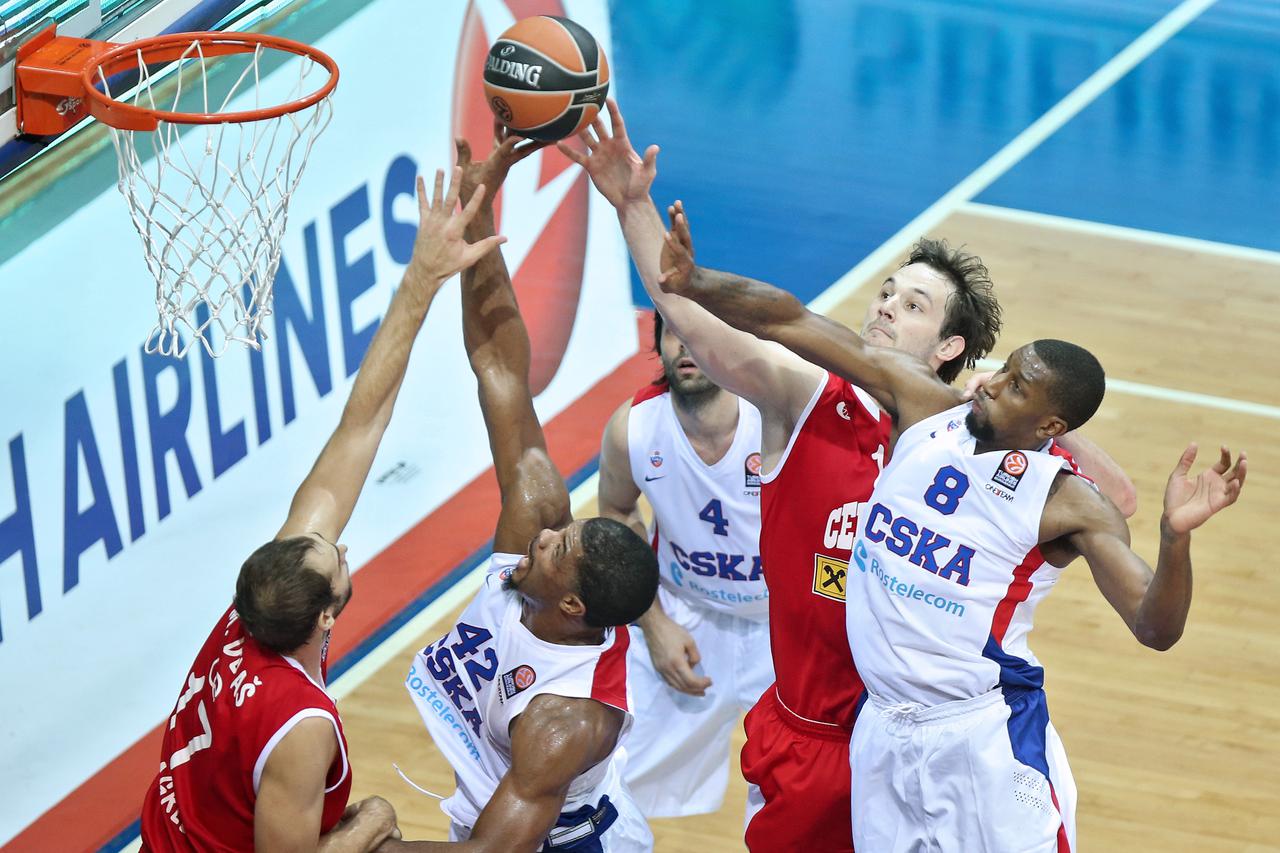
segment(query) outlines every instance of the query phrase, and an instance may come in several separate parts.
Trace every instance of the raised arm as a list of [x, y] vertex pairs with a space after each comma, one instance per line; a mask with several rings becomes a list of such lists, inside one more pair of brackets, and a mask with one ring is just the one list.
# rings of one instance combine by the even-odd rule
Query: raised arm
[[859, 335], [838, 322], [809, 310], [792, 294], [774, 286], [745, 277], [693, 265], [692, 239], [688, 219], [679, 201], [672, 208], [672, 230], [665, 235], [664, 269], [658, 281], [664, 291], [686, 296], [732, 326], [766, 340], [775, 341], [807, 361], [820, 366], [863, 388], [895, 416], [899, 430], [960, 402], [960, 392], [943, 383], [928, 365], [915, 357], [892, 348], [868, 346]]
[[822, 377], [821, 370], [778, 346], [732, 328], [695, 303], [662, 290], [658, 285], [665, 227], [649, 193], [656, 171], [657, 145], [650, 146], [641, 160], [631, 145], [622, 115], [615, 101], [607, 101], [611, 131], [598, 119], [579, 135], [589, 152], [585, 155], [561, 142], [559, 150], [586, 169], [598, 191], [615, 207], [629, 249], [645, 289], [669, 327], [681, 339], [700, 368], [715, 384], [752, 402], [768, 420], [780, 418], [785, 429], [783, 444]]
[[590, 699], [572, 699], [548, 694], [537, 697], [513, 723], [511, 765], [473, 827], [470, 839], [464, 842], [384, 841], [379, 852], [407, 851], [415, 853], [530, 853], [538, 850], [557, 821], [572, 781], [596, 764], [607, 759], [617, 741], [623, 713]]
[[1062, 536], [1085, 557], [1100, 590], [1142, 645], [1166, 651], [1180, 639], [1186, 623], [1192, 595], [1191, 531], [1238, 499], [1247, 472], [1247, 457], [1242, 452], [1234, 465], [1225, 446], [1217, 463], [1194, 479], [1187, 477], [1197, 453], [1193, 444], [1184, 453], [1168, 482], [1164, 499], [1157, 564], [1154, 572], [1129, 546], [1129, 530], [1115, 506], [1077, 478], [1065, 477], [1046, 505], [1041, 528], [1043, 542]]
[[420, 225], [411, 258], [401, 282], [363, 360], [340, 422], [293, 498], [287, 518], [277, 539], [316, 531], [329, 541], [336, 541], [349, 520], [387, 426], [407, 368], [410, 351], [437, 291], [448, 278], [495, 250], [506, 238], [492, 236], [469, 245], [463, 238], [464, 228], [475, 214], [478, 204], [456, 212], [461, 172], [456, 168], [447, 194], [442, 199], [443, 171], [436, 172], [433, 196], [428, 198], [423, 180], [417, 179]]
[[[563, 480], [549, 457], [541, 424], [535, 412], [529, 380], [530, 341], [501, 251], [494, 251], [464, 273], [462, 281], [462, 307], [464, 340], [471, 367], [477, 379], [479, 396], [503, 503], [494, 536], [494, 551], [521, 553], [542, 529], [559, 527], [571, 520], [569, 496]], [[493, 200], [511, 166], [541, 146], [520, 140], [496, 128], [496, 144], [486, 161], [472, 162], [469, 144], [463, 139], [456, 140], [459, 167], [463, 170], [463, 197], [480, 206], [466, 233], [469, 239], [482, 240], [495, 232]]]

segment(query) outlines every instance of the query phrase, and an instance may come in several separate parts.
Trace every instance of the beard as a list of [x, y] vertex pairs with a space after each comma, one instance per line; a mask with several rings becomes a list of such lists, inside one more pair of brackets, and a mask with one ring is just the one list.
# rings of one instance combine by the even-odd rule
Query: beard
[[696, 409], [708, 403], [721, 390], [701, 370], [695, 376], [681, 377], [676, 367], [676, 359], [669, 362], [662, 358], [664, 376], [676, 402], [686, 409]]
[[971, 408], [966, 416], [965, 425], [968, 430], [977, 440], [987, 442], [994, 441], [996, 436], [994, 428], [989, 421], [981, 422], [977, 418], [975, 410]]

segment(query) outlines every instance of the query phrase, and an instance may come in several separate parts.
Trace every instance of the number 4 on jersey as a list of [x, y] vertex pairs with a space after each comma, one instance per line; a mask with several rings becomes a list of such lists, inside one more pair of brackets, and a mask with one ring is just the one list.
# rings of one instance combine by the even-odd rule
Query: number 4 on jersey
[[720, 499], [713, 499], [698, 513], [698, 518], [711, 524], [715, 535], [727, 536], [729, 523], [723, 513], [722, 505]]

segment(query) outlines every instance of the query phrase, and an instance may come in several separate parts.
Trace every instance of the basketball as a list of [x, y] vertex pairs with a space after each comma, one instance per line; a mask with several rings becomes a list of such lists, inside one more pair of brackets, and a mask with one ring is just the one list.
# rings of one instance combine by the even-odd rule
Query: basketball
[[485, 94], [490, 107], [502, 123], [521, 136], [544, 141], [558, 140], [579, 132], [593, 121], [604, 103], [608, 90], [609, 70], [606, 58], [595, 39], [585, 28], [563, 17], [536, 16], [521, 20], [501, 34], [489, 50], [483, 75]]

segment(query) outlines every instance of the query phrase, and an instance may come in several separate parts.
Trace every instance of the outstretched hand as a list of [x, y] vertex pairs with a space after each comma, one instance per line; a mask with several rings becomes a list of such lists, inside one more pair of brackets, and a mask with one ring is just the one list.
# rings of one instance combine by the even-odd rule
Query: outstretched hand
[[660, 257], [658, 284], [664, 292], [683, 295], [689, 289], [695, 266], [693, 245], [688, 219], [683, 207], [683, 202], [678, 200], [672, 205], [668, 206], [667, 210], [671, 228], [664, 236], [664, 241]]
[[1176, 534], [1185, 534], [1201, 525], [1213, 515], [1234, 503], [1240, 495], [1247, 472], [1247, 456], [1242, 450], [1233, 466], [1229, 448], [1221, 447], [1220, 458], [1212, 467], [1193, 478], [1188, 475], [1197, 454], [1197, 445], [1193, 442], [1184, 452], [1168, 481], [1164, 499], [1164, 514], [1170, 529]]
[[628, 138], [624, 121], [616, 102], [609, 98], [606, 103], [609, 114], [612, 131], [606, 129], [603, 122], [598, 116], [589, 127], [577, 134], [588, 150], [586, 155], [562, 142], [556, 144], [558, 149], [568, 158], [585, 169], [597, 189], [616, 209], [630, 202], [648, 199], [651, 184], [656, 176], [656, 160], [659, 150], [658, 145], [651, 145], [646, 149], [643, 160], [637, 155]]
[[436, 170], [433, 195], [428, 199], [424, 180], [420, 175], [417, 181], [420, 223], [410, 263], [431, 279], [439, 282], [472, 265], [485, 255], [506, 241], [503, 236], [492, 236], [468, 244], [463, 236], [464, 230], [480, 209], [485, 192], [484, 184], [477, 184], [467, 206], [458, 212], [457, 205], [463, 179], [463, 170], [455, 167], [447, 194], [442, 197], [444, 176], [443, 170]]
[[513, 133], [498, 121], [494, 123], [493, 147], [486, 160], [473, 162], [469, 142], [464, 138], [455, 138], [457, 166], [462, 169], [461, 201], [466, 205], [473, 197], [478, 186], [487, 187], [482, 204], [489, 206], [504, 182], [511, 167], [536, 151], [545, 147], [550, 143], [525, 139]]

